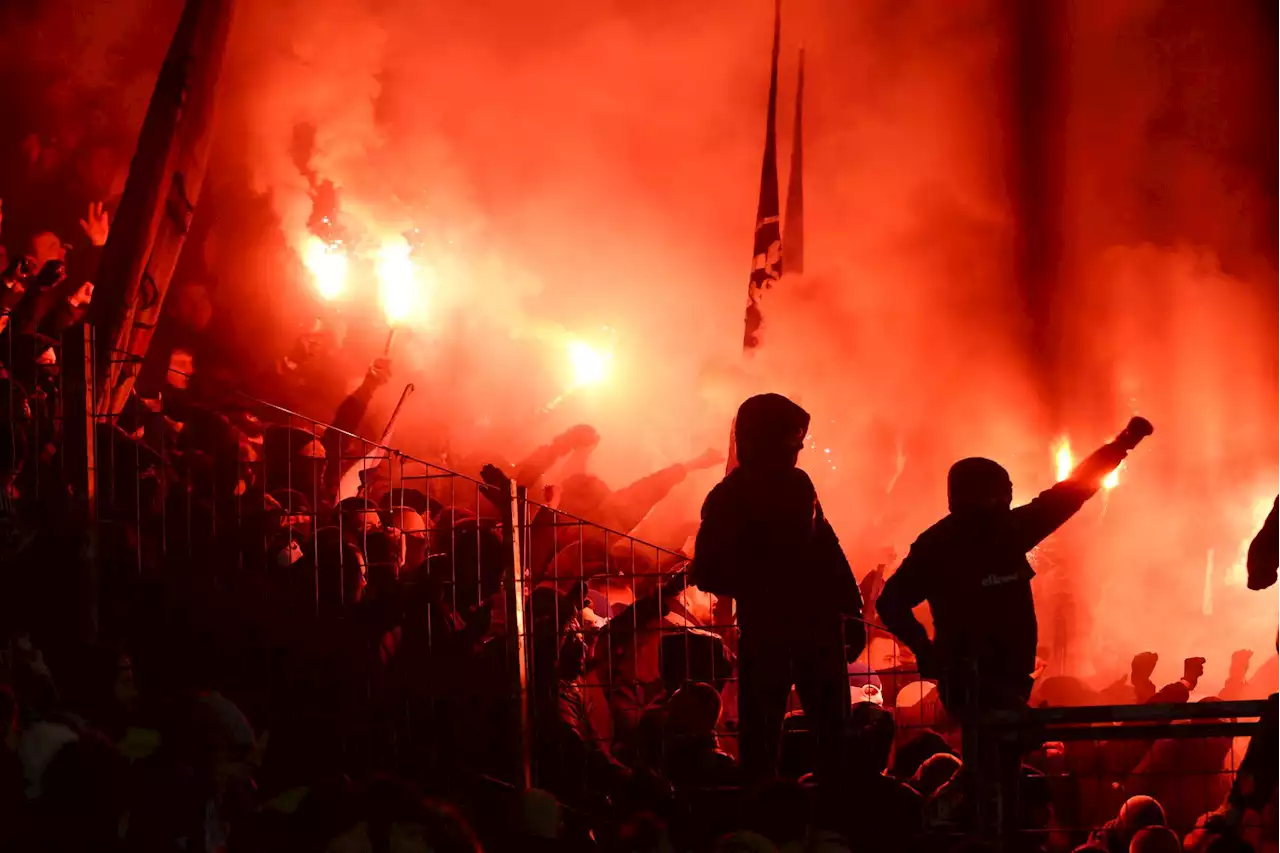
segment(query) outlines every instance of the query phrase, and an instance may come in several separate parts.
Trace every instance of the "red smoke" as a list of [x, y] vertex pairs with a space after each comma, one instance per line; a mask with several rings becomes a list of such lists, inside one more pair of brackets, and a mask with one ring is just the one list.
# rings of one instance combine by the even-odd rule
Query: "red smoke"
[[[227, 73], [217, 163], [210, 176], [205, 269], [224, 349], [240, 340], [260, 362], [287, 348], [297, 327], [322, 308], [301, 260], [314, 178], [337, 186], [340, 220], [372, 259], [386, 240], [416, 227], [432, 283], [423, 323], [397, 341], [397, 372], [420, 388], [396, 432], [408, 451], [513, 460], [573, 422], [591, 421], [604, 436], [595, 471], [614, 487], [725, 441], [734, 405], [764, 387], [793, 395], [814, 413], [811, 449], [802, 456], [860, 574], [944, 513], [945, 468], [960, 456], [989, 455], [1008, 466], [1021, 500], [1054, 482], [1056, 445], [1064, 434], [1080, 456], [1142, 412], [1157, 434], [1130, 459], [1117, 487], [1095, 501], [1039, 557], [1045, 611], [1069, 614], [1066, 645], [1081, 669], [1116, 663], [1143, 649], [1210, 657], [1206, 684], [1217, 686], [1234, 647], [1271, 648], [1276, 620], [1274, 597], [1241, 595], [1227, 581], [1258, 504], [1277, 492], [1276, 118], [1274, 22], [1256, 20], [1262, 5], [1238, 0], [1203, 9], [1160, 0], [1062, 3], [1046, 100], [1051, 259], [1031, 281], [1021, 260], [1028, 226], [1020, 195], [1017, 2], [786, 2], [779, 128], [790, 128], [797, 47], [806, 47], [806, 276], [788, 278], [766, 301], [766, 343], [749, 365], [739, 355], [763, 127], [772, 3], [514, 3], [504, 0], [424, 4], [402, 0], [242, 0]], [[119, 93], [112, 121], [136, 127], [147, 91], [137, 56], [159, 54], [177, 3], [116, 0], [116, 15], [79, 34], [88, 63], [63, 89]], [[374, 289], [353, 270], [347, 359], [334, 367], [334, 398], [309, 413], [321, 418], [387, 335]], [[688, 481], [642, 530], [659, 539], [670, 521], [691, 516], [714, 477]], [[609, 352], [608, 380], [576, 388], [571, 347]], [[37, 86], [29, 115], [74, 125], [76, 99], [42, 104]], [[47, 3], [43, 21], [76, 20], [58, 3]], [[1208, 551], [1214, 614], [1203, 617]], [[6, 27], [5, 50], [23, 43], [22, 28]], [[779, 142], [784, 177], [791, 140]]]

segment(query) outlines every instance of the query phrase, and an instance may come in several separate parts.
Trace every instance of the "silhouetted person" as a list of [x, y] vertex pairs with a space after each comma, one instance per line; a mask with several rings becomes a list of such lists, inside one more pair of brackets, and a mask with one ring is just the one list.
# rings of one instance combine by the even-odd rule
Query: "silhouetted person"
[[858, 850], [907, 850], [911, 839], [923, 832], [924, 804], [922, 796], [907, 784], [886, 774], [895, 736], [895, 723], [892, 713], [871, 703], [861, 702], [851, 712], [846, 759], [853, 793], [844, 804], [842, 811], [843, 824], [841, 828], [846, 836], [858, 842]]
[[692, 581], [702, 590], [736, 600], [739, 629], [739, 663], [740, 755], [745, 774], [756, 779], [774, 776], [787, 699], [794, 684], [818, 744], [819, 765], [815, 769], [819, 781], [831, 780], [839, 770], [843, 727], [851, 709], [846, 669], [846, 643], [856, 657], [866, 638], [860, 622], [849, 620], [847, 636], [843, 617], [861, 617], [861, 594], [834, 532], [824, 516], [811, 480], [796, 464], [809, 424], [809, 414], [781, 395], [767, 394], [750, 398], [740, 406], [734, 428], [739, 465], [707, 496], [697, 537]]
[[[1117, 438], [1082, 461], [1069, 476], [1022, 507], [1012, 508], [1012, 486], [1008, 471], [992, 460], [972, 457], [955, 463], [948, 474], [949, 515], [921, 534], [896, 572], [886, 583], [876, 605], [881, 619], [915, 654], [923, 675], [938, 679], [940, 697], [949, 714], [966, 726], [964, 763], [977, 768], [997, 759], [978, 760], [976, 720], [983, 711], [1025, 708], [1032, 687], [1038, 632], [1031, 583], [1034, 573], [1026, 555], [1076, 513], [1101, 487], [1102, 481], [1153, 428], [1145, 419], [1134, 418]], [[932, 641], [911, 610], [925, 600], [929, 603], [937, 634]], [[1012, 753], [1000, 758], [1001, 778], [1016, 783], [1018, 758]]]
[[1253, 590], [1265, 589], [1276, 583], [1278, 570], [1280, 566], [1280, 531], [1278, 531], [1278, 510], [1280, 510], [1280, 498], [1277, 498], [1262, 527], [1251, 542], [1247, 555], [1248, 587]]

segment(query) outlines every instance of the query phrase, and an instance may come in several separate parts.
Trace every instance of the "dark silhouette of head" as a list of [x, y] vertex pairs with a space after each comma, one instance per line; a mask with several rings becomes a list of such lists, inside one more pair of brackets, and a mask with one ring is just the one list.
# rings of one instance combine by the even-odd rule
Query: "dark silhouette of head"
[[794, 467], [808, 430], [810, 415], [802, 408], [782, 395], [770, 393], [754, 396], [743, 402], [738, 411], [734, 426], [734, 434], [738, 463], [745, 468], [761, 468], [766, 469]]
[[1012, 503], [1012, 484], [1008, 472], [999, 464], [989, 459], [978, 457], [971, 457], [959, 461], [952, 466], [948, 474], [948, 503], [950, 512], [975, 512], [1008, 510]]
[[315, 601], [320, 616], [335, 617], [358, 602], [363, 593], [367, 576], [364, 555], [354, 544], [346, 540], [337, 527], [326, 527], [317, 531], [314, 541], [307, 543], [306, 559], [299, 562], [300, 578], [313, 581], [300, 587], [304, 597]]
[[1166, 827], [1158, 826], [1144, 828], [1135, 833], [1129, 848], [1130, 853], [1181, 853], [1182, 845], [1174, 832]]
[[367, 534], [364, 547], [367, 569], [367, 580], [371, 591], [384, 592], [395, 585], [399, 578], [403, 563], [404, 543], [399, 531], [375, 530]]
[[708, 735], [713, 734], [721, 716], [722, 704], [719, 694], [714, 687], [705, 683], [695, 682], [676, 690], [671, 696], [667, 705], [669, 726], [676, 735]]
[[892, 713], [871, 703], [863, 702], [853, 706], [849, 720], [848, 758], [851, 771], [856, 775], [879, 775], [887, 769], [896, 729]]

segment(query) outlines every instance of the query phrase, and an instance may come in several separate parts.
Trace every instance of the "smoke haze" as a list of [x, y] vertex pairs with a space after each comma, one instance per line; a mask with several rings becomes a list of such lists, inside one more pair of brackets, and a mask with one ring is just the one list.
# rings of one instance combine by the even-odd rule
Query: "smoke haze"
[[[215, 317], [201, 350], [207, 362], [267, 363], [318, 313], [327, 316], [300, 261], [315, 181], [332, 181], [339, 195], [338, 220], [357, 254], [414, 228], [429, 275], [428, 317], [397, 344], [397, 374], [420, 388], [396, 435], [407, 451], [511, 461], [576, 421], [592, 422], [605, 438], [592, 463], [612, 487], [725, 442], [732, 411], [745, 394], [768, 388], [792, 395], [814, 414], [810, 449], [802, 456], [860, 575], [945, 513], [944, 472], [960, 456], [989, 455], [1010, 468], [1020, 501], [1053, 483], [1053, 450], [1064, 437], [1081, 457], [1141, 412], [1157, 432], [1125, 465], [1117, 488], [1090, 505], [1037, 557], [1042, 605], [1059, 616], [1081, 668], [1119, 666], [1147, 647], [1166, 656], [1157, 678], [1176, 679], [1185, 654], [1210, 657], [1205, 683], [1217, 687], [1234, 648], [1269, 649], [1277, 621], [1273, 596], [1240, 594], [1239, 551], [1277, 491], [1276, 60], [1274, 9], [1241, 0], [1194, 8], [1168, 0], [1080, 0], [1058, 5], [1044, 109], [1051, 254], [1043, 277], [1026, 275], [1025, 168], [1018, 146], [1040, 144], [1023, 133], [1018, 3], [796, 0], [785, 3], [780, 91], [780, 171], [785, 181], [798, 47], [806, 48], [806, 275], [788, 277], [765, 301], [765, 344], [748, 364], [741, 359], [741, 326], [762, 145], [772, 6], [769, 2], [465, 2], [240, 0], [226, 69], [217, 150], [199, 217], [204, 251], [183, 266], [208, 291]], [[9, 108], [51, 153], [47, 181], [28, 168], [21, 132], [4, 141], [7, 234], [24, 209], [8, 202], [26, 187], [64, 187], [48, 215], [57, 228], [90, 199], [118, 193], [156, 71], [180, 7], [174, 0], [112, 0], [85, 10], [64, 0], [6, 8], [0, 37]], [[352, 277], [346, 356], [332, 366], [333, 394], [306, 413], [324, 420], [386, 336], [367, 273]], [[614, 352], [611, 381], [570, 393], [566, 346], [577, 339]], [[716, 475], [710, 471], [685, 483], [644, 530], [660, 538], [666, 518], [691, 517]], [[1205, 567], [1212, 550], [1212, 607], [1205, 608]], [[1046, 617], [1046, 643], [1066, 641]]]

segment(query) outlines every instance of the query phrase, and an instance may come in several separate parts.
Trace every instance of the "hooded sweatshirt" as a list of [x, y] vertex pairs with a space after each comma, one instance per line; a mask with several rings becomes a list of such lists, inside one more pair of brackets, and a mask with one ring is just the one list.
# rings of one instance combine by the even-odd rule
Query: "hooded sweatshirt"
[[714, 488], [705, 501], [696, 546], [692, 580], [703, 591], [735, 599], [742, 635], [797, 636], [838, 623], [841, 616], [861, 617], [860, 591], [832, 527], [825, 518], [810, 477], [795, 466], [795, 454], [808, 428], [809, 414], [780, 395], [760, 395], [743, 403], [735, 423], [735, 439], [739, 465]]
[[[983, 701], [992, 704], [1020, 698], [1025, 703], [1031, 687], [1038, 633], [1031, 583], [1035, 574], [1026, 555], [1078, 511], [1101, 486], [1102, 479], [1122, 461], [1129, 449], [1118, 442], [1106, 445], [1082, 462], [1069, 477], [1022, 506], [1013, 509], [954, 505], [950, 514], [921, 534], [896, 572], [887, 580], [876, 607], [885, 625], [917, 655], [923, 670], [940, 678], [944, 686], [976, 680], [988, 688]], [[929, 603], [937, 635], [932, 642], [911, 610], [925, 600]]]

